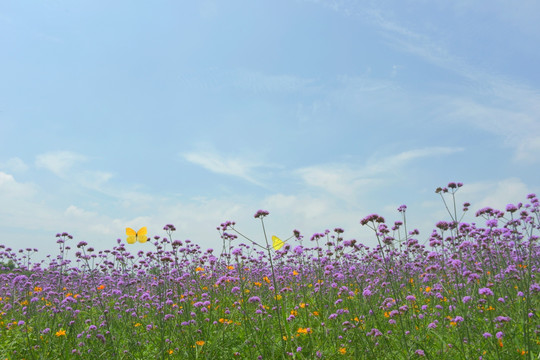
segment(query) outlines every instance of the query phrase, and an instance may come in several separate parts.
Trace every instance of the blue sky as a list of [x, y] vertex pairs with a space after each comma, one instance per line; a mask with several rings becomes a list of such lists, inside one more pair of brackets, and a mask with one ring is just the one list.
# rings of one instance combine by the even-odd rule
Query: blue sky
[[[358, 222], [369, 213], [379, 213], [392, 222], [399, 219], [396, 207], [406, 203], [409, 228], [420, 228], [419, 241], [427, 239], [436, 220], [449, 220], [434, 189], [451, 181], [464, 181], [457, 202], [472, 202], [471, 213], [463, 220], [473, 222], [475, 209], [485, 206], [502, 207], [540, 191], [540, 71], [540, 27], [537, 20], [540, 3], [522, 0], [519, 7], [501, 0], [487, 2], [398, 0], [378, 1], [194, 1], [190, 2], [60, 1], [39, 2], [3, 1], [0, 5], [0, 185], [0, 225], [3, 243], [14, 248], [35, 247], [43, 254], [56, 254], [55, 233], [65, 231], [99, 249], [111, 248], [127, 227], [148, 226], [150, 234], [163, 235], [162, 227], [170, 222], [178, 228], [175, 238], [192, 240], [203, 247], [222, 248], [216, 226], [226, 220], [235, 220], [240, 230], [260, 241], [260, 225], [252, 216], [260, 208], [271, 212], [266, 221], [268, 231], [286, 238], [297, 228], [306, 236], [339, 226], [345, 228], [345, 236], [372, 246], [375, 240]], [[136, 244], [134, 251], [149, 246]]]

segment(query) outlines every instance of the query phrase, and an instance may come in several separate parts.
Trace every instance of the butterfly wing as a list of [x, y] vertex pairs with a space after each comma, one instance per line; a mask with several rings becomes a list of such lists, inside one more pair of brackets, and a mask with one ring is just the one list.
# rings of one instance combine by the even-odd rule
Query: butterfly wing
[[282, 248], [284, 244], [284, 242], [276, 236], [272, 236], [273, 246], [273, 247], [276, 251]]
[[140, 243], [144, 243], [148, 240], [147, 235], [147, 227], [143, 227], [139, 229], [136, 234], [137, 239]]
[[126, 228], [126, 235], [128, 235], [127, 240], [128, 244], [133, 244], [136, 242], [136, 238], [137, 234], [134, 230], [130, 228]]

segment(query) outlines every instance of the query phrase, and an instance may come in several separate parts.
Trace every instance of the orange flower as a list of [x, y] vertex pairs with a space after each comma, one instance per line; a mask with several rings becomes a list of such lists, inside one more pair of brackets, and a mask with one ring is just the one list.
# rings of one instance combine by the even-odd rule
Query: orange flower
[[105, 287], [105, 285], [101, 284], [103, 285], [98, 286], [97, 289], [98, 290], [103, 290]]
[[66, 331], [62, 329], [58, 331], [54, 334], [58, 337], [62, 336], [66, 336]]

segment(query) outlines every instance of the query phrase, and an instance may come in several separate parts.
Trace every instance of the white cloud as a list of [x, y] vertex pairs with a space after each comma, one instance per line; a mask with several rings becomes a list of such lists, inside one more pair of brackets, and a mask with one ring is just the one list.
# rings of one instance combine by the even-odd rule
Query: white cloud
[[385, 175], [403, 168], [407, 163], [420, 158], [449, 155], [458, 152], [463, 151], [463, 148], [441, 147], [431, 147], [406, 151], [390, 156], [382, 158], [373, 158], [369, 160], [362, 166], [357, 166], [350, 164], [329, 164], [306, 167], [297, 170], [295, 174], [299, 175], [306, 185], [320, 188], [344, 200], [354, 202], [360, 194], [366, 194], [375, 186], [381, 186], [385, 184]]
[[254, 169], [262, 166], [261, 164], [237, 157], [225, 157], [213, 152], [206, 151], [202, 152], [191, 152], [180, 154], [184, 159], [190, 162], [203, 167], [205, 169], [215, 173], [238, 177], [255, 184], [262, 186], [262, 184], [253, 177], [252, 173]]
[[111, 173], [100, 171], [85, 171], [80, 174], [77, 178], [79, 178], [79, 182], [84, 186], [95, 190], [102, 191], [103, 185], [109, 181], [113, 176]]
[[60, 177], [66, 176], [69, 170], [76, 164], [86, 161], [86, 157], [80, 154], [68, 151], [58, 151], [54, 152], [50, 152], [38, 155], [35, 162], [37, 167], [44, 168], [52, 172], [56, 175]]
[[[514, 149], [514, 158], [519, 161], [532, 162], [536, 162], [540, 160], [537, 155], [540, 151], [540, 117], [538, 114], [538, 109], [530, 108], [510, 108], [506, 107], [502, 104], [498, 106], [492, 105], [484, 105], [470, 99], [457, 98], [447, 100], [448, 108], [445, 116], [443, 117], [449, 121], [465, 123], [469, 126], [480, 128], [484, 131], [500, 136], [503, 140], [503, 144], [508, 147]], [[536, 98], [540, 103], [540, 95]]]
[[7, 170], [5, 171], [16, 172], [23, 172], [27, 170], [28, 170], [28, 166], [24, 161], [17, 157], [14, 157], [9, 159], [3, 163], [0, 163], [0, 168]]
[[11, 201], [8, 202], [8, 199], [14, 199], [25, 198], [23, 199], [31, 198], [36, 192], [36, 187], [32, 184], [18, 183], [12, 175], [0, 171], [0, 197], [3, 207], [7, 207], [11, 205]]
[[539, 190], [530, 188], [518, 178], [508, 178], [495, 181], [486, 181], [467, 184], [460, 191], [460, 197], [472, 204], [471, 208], [475, 211], [484, 207], [492, 207], [500, 210], [504, 210], [507, 204], [520, 202], [524, 203], [527, 201], [526, 196]]

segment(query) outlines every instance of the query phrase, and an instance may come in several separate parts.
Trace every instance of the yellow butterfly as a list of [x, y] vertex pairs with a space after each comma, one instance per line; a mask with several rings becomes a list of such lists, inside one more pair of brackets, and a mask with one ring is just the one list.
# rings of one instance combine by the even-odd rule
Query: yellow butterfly
[[281, 240], [281, 239], [276, 236], [272, 236], [273, 246], [273, 247], [276, 251], [283, 247], [285, 243], [285, 242]]
[[137, 240], [141, 243], [145, 243], [148, 239], [146, 235], [147, 235], [147, 228], [145, 227], [141, 227], [136, 233], [134, 229], [128, 228], [126, 228], [126, 234], [128, 235], [127, 240], [128, 244], [133, 244], [137, 242]]

